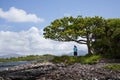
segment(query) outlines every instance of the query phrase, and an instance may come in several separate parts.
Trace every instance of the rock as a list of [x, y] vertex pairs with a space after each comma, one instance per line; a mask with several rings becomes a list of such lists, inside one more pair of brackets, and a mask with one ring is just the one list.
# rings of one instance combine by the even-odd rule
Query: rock
[[[76, 63], [71, 65], [66, 65], [62, 63], [61, 64], [45, 63], [39, 63], [35, 64], [30, 64], [17, 66], [7, 69], [9, 70], [0, 71], [0, 80], [120, 80], [120, 70], [116, 71], [112, 71], [108, 69], [104, 69], [103, 66], [108, 65], [107, 63], [100, 63], [92, 65]], [[110, 63], [108, 64], [112, 64], [114, 63]]]
[[0, 80], [4, 80], [3, 77], [0, 77]]

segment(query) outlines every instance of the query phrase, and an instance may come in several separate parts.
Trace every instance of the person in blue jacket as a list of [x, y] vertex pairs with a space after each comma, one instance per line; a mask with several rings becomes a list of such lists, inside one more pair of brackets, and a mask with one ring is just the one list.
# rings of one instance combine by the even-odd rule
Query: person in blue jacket
[[75, 44], [73, 49], [74, 53], [74, 57], [77, 58], [77, 52], [78, 50], [76, 45]]

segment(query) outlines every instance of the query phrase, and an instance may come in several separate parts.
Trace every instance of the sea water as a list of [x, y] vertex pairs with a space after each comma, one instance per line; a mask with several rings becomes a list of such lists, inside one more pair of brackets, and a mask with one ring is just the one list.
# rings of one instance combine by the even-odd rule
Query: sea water
[[31, 61], [18, 61], [16, 62], [0, 62], [0, 70], [1, 70], [11, 67], [20, 65], [25, 64], [31, 63]]

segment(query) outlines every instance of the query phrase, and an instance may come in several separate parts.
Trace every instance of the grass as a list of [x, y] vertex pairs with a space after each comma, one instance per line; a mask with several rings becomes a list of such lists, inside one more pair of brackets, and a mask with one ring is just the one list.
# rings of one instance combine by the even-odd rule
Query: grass
[[21, 57], [17, 57], [5, 58], [0, 58], [0, 62], [9, 62], [22, 61], [29, 61], [43, 59], [41, 60], [47, 61], [51, 59], [53, 59], [54, 56], [50, 55], [45, 55], [41, 56], [37, 55], [30, 55], [28, 56]]
[[101, 57], [100, 55], [92, 55], [90, 56], [85, 56], [81, 57], [81, 61], [80, 62], [84, 64], [96, 64], [96, 61], [102, 58]]
[[2, 58], [1, 57], [0, 62], [7, 62], [22, 61], [28, 61], [37, 60], [39, 63], [39, 59], [41, 63], [41, 59], [43, 62], [47, 62], [50, 61], [54, 63], [58, 63], [71, 64], [75, 63], [90, 64], [95, 64], [97, 60], [98, 60], [102, 57], [99, 55], [91, 55], [87, 56], [89, 55], [85, 56], [78, 56], [76, 60], [76, 58], [73, 57], [75, 56], [68, 56], [66, 55], [58, 56], [48, 55], [49, 54], [41, 56], [37, 55], [32, 55], [23, 57], [19, 57], [15, 58], [16, 57], [9, 58], [5, 58], [7, 59]]
[[98, 60], [102, 57], [100, 55], [96, 55], [86, 56], [78, 56], [76, 60], [73, 56], [62, 55], [64, 56], [56, 56], [52, 61], [55, 63], [61, 63], [70, 64], [74, 63], [78, 62], [76, 63], [89, 64], [95, 64], [97, 60]]
[[55, 56], [53, 60], [51, 61], [54, 63], [58, 63], [71, 64], [75, 62], [75, 60], [73, 56], [70, 56], [64, 55], [62, 56]]
[[120, 64], [111, 64], [103, 67], [106, 69], [115, 70], [120, 70]]
[[40, 57], [36, 55], [36, 56], [31, 55], [29, 56], [21, 57], [17, 57], [5, 58], [0, 58], [0, 62], [9, 62], [22, 61], [29, 61], [33, 60], [41, 58]]

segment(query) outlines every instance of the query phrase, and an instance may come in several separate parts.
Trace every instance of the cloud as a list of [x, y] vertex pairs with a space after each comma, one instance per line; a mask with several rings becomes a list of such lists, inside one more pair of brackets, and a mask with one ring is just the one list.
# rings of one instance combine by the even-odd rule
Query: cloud
[[1, 7], [0, 10], [0, 18], [2, 18], [8, 21], [13, 22], [32, 22], [36, 23], [39, 22], [43, 22], [44, 20], [43, 19], [38, 17], [34, 14], [27, 13], [27, 12], [21, 9], [18, 9], [14, 7], [12, 7], [7, 11], [3, 11]]
[[73, 42], [60, 42], [47, 39], [43, 38], [43, 36], [41, 30], [39, 30], [35, 27], [31, 27], [29, 30], [25, 31], [16, 32], [4, 31], [0, 31], [0, 54], [8, 54], [15, 53], [29, 55], [37, 54], [41, 55], [46, 54], [50, 54], [59, 55], [68, 53], [73, 51], [73, 46], [76, 45], [77, 45], [79, 50], [86, 50], [86, 46], [85, 45], [81, 45]]

